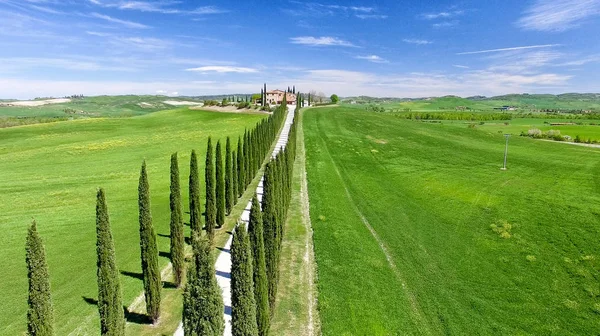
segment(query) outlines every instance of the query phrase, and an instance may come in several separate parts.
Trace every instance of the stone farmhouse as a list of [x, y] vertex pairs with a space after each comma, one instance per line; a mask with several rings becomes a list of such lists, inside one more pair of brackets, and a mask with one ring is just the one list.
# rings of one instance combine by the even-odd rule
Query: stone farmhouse
[[293, 104], [296, 100], [296, 94], [280, 90], [273, 90], [271, 91], [267, 91], [266, 94], [266, 103], [270, 105], [281, 104], [283, 100], [284, 95], [286, 96], [286, 100], [288, 105]]

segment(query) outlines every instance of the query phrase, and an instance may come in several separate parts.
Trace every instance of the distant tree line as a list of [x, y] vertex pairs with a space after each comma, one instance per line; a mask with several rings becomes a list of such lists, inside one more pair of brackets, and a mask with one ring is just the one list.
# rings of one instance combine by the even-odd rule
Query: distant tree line
[[511, 120], [514, 114], [508, 113], [470, 113], [450, 112], [446, 113], [432, 112], [411, 112], [409, 113], [404, 113], [394, 114], [397, 116], [404, 119], [421, 120], [454, 120], [477, 121], [504, 120]]

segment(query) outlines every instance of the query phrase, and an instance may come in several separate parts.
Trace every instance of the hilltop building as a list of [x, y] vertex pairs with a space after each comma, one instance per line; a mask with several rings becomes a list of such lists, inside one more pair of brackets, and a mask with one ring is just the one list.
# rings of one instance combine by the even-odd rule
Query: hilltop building
[[283, 100], [284, 94], [288, 105], [293, 104], [295, 103], [296, 99], [296, 94], [293, 93], [280, 90], [273, 90], [271, 91], [267, 91], [266, 94], [266, 103], [270, 105], [281, 104]]

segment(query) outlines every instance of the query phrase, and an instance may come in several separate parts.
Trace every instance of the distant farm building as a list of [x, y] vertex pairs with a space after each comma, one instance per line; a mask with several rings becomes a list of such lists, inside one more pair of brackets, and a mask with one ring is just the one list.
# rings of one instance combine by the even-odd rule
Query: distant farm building
[[513, 111], [517, 110], [517, 107], [511, 106], [504, 106], [500, 107], [494, 108], [496, 110], [509, 111]]
[[296, 94], [293, 93], [280, 90], [273, 90], [271, 91], [267, 91], [266, 94], [266, 103], [270, 105], [281, 104], [283, 101], [284, 94], [288, 105], [291, 104], [295, 103], [296, 99]]

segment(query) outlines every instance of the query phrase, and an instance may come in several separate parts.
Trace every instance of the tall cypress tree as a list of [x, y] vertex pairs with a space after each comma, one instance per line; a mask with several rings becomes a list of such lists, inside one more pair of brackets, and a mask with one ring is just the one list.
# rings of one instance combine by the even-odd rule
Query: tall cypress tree
[[244, 189], [248, 186], [251, 180], [250, 163], [250, 150], [249, 145], [250, 147], [249, 135], [247, 131], [247, 129], [244, 134], [243, 150], [244, 154]]
[[234, 207], [237, 203], [238, 197], [238, 178], [237, 157], [237, 153], [236, 151], [232, 151], [232, 195], [233, 205]]
[[183, 327], [185, 335], [196, 335], [219, 336], [223, 335], [224, 327], [224, 320], [223, 316], [224, 306], [221, 291], [216, 280], [214, 262], [211, 256], [211, 244], [204, 237], [200, 237], [198, 232], [194, 232], [192, 236], [193, 259], [187, 271], [188, 279], [183, 296]]
[[277, 259], [277, 230], [277, 202], [275, 181], [276, 177], [276, 161], [273, 160], [266, 166], [264, 180], [264, 190], [262, 202], [264, 237], [265, 256], [268, 287], [269, 304], [272, 309], [275, 300], [277, 267], [276, 261]]
[[177, 152], [171, 155], [170, 180], [170, 209], [171, 213], [170, 228], [170, 258], [173, 269], [175, 283], [177, 287], [181, 286], [184, 267], [184, 239], [183, 224], [180, 185]]
[[208, 140], [206, 156], [205, 167], [206, 202], [205, 207], [205, 225], [207, 234], [212, 242], [214, 235], [214, 229], [216, 225], [216, 214], [215, 185], [214, 163], [214, 159], [212, 143], [211, 137], [209, 137]]
[[216, 181], [215, 187], [216, 211], [216, 223], [219, 228], [223, 226], [225, 221], [225, 207], [226, 203], [225, 186], [225, 177], [222, 159], [222, 153], [221, 144], [219, 140], [216, 145], [215, 156], [215, 165], [216, 171], [215, 175]]
[[139, 195], [138, 199], [139, 209], [140, 236], [141, 258], [141, 265], [144, 281], [144, 288], [147, 313], [154, 323], [158, 320], [160, 312], [161, 290], [162, 285], [158, 263], [158, 252], [155, 233], [152, 222], [150, 202], [149, 186], [146, 169], [146, 163], [144, 160], [141, 170], [138, 191]]
[[244, 155], [242, 147], [242, 143], [240, 138], [238, 138], [237, 151], [237, 176], [238, 182], [237, 189], [238, 197], [241, 197], [244, 191], [244, 183], [245, 179], [244, 174]]
[[256, 313], [256, 305], [254, 293], [252, 259], [249, 240], [245, 225], [241, 224], [235, 228], [231, 249], [231, 281], [232, 317], [232, 336], [249, 336], [253, 335], [258, 336], [258, 331]]
[[234, 183], [232, 161], [232, 155], [230, 139], [231, 138], [227, 137], [226, 144], [225, 167], [225, 206], [227, 215], [231, 214], [232, 209], [234, 204], [234, 194], [233, 189]]
[[37, 226], [35, 221], [29, 226], [26, 241], [26, 261], [28, 276], [28, 308], [27, 313], [28, 335], [43, 336], [49, 336], [54, 335], [54, 331], [53, 324], [54, 320], [49, 278], [45, 252], [42, 240], [37, 231]]
[[252, 253], [254, 291], [256, 306], [256, 313], [259, 335], [267, 335], [270, 327], [270, 321], [268, 287], [266, 270], [265, 251], [263, 232], [263, 227], [262, 214], [257, 196], [255, 195], [252, 201], [249, 224], [249, 234]]
[[189, 198], [190, 220], [190, 225], [192, 232], [195, 231], [200, 232], [202, 228], [201, 221], [201, 212], [200, 189], [199, 176], [198, 163], [196, 154], [195, 150], [192, 150], [190, 162], [189, 189]]
[[101, 331], [101, 335], [108, 335], [112, 336], [125, 335], [125, 324], [122, 295], [120, 284], [118, 268], [116, 264], [115, 251], [110, 225], [109, 217], [104, 190], [100, 188], [97, 193], [96, 216], [96, 225], [97, 241], [96, 245], [97, 257], [98, 307], [100, 317]]

